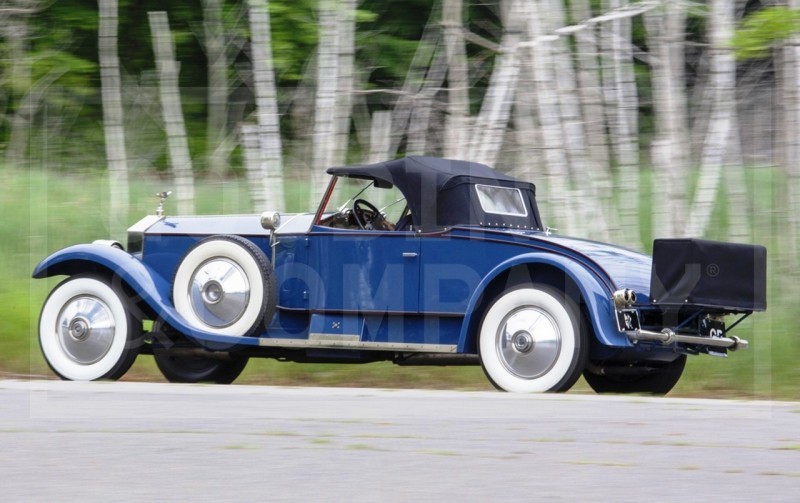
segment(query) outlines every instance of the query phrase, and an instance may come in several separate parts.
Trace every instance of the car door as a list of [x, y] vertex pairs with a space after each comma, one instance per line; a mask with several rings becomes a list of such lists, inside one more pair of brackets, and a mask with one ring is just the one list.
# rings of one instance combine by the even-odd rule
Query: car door
[[465, 313], [472, 296], [487, 273], [503, 260], [505, 255], [501, 247], [471, 239], [464, 235], [453, 235], [450, 231], [421, 234], [419, 238], [420, 244], [420, 274], [421, 278], [419, 303], [421, 311], [427, 313], [438, 313], [444, 315], [460, 315]]
[[316, 311], [373, 313], [416, 313], [419, 309], [419, 265], [420, 243], [414, 232], [351, 230], [314, 226], [309, 235], [310, 252], [315, 258], [315, 271], [318, 277], [309, 299], [310, 309]]

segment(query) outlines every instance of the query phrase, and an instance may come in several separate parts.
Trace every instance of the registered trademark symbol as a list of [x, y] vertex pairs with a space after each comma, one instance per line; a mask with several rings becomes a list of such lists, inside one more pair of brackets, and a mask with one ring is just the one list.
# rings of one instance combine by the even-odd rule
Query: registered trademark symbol
[[719, 274], [720, 270], [718, 265], [712, 263], [707, 266], [706, 271], [709, 277], [715, 277]]

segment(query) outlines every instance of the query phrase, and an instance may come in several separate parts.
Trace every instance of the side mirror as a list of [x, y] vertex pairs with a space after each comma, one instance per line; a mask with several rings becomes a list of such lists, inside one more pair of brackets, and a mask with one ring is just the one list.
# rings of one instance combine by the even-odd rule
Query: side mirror
[[269, 211], [262, 213], [260, 220], [261, 225], [264, 229], [272, 231], [276, 230], [280, 226], [280, 222], [281, 218], [279, 212], [274, 212]]

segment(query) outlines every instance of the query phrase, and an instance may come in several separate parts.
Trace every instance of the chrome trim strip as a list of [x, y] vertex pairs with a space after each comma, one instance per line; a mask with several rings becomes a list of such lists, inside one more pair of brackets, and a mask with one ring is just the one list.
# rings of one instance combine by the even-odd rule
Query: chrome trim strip
[[360, 335], [356, 334], [338, 334], [316, 333], [310, 333], [309, 336], [309, 340], [314, 341], [323, 342], [360, 342]]
[[[316, 309], [310, 310], [305, 307], [297, 308], [278, 305], [278, 309], [293, 312], [300, 312], [307, 313], [312, 315], [316, 314], [351, 315], [362, 315], [366, 316], [375, 315], [382, 316], [391, 315], [415, 317], [419, 317], [424, 316], [417, 312], [407, 311], [389, 311], [383, 310], [367, 311], [361, 310], [321, 309]], [[448, 318], [464, 318], [464, 313], [452, 312], [427, 312], [423, 315], [429, 317]]]
[[[350, 349], [385, 351], [401, 351], [435, 353], [457, 353], [457, 345], [433, 344], [416, 344], [381, 342], [366, 342], [346, 340], [328, 340], [272, 338], [259, 338], [259, 346], [266, 347], [307, 348]], [[317, 335], [323, 335], [328, 336], [328, 334], [312, 334], [312, 336]]]
[[128, 228], [128, 232], [132, 232], [136, 233], [138, 232], [143, 233], [153, 225], [165, 218], [155, 215], [147, 215], [137, 222]]

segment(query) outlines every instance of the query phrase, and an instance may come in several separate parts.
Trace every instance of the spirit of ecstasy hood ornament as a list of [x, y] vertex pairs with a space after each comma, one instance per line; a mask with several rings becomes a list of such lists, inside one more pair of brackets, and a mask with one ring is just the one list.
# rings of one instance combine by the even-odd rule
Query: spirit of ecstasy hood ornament
[[160, 217], [164, 216], [164, 204], [166, 200], [172, 193], [172, 191], [165, 191], [156, 193], [156, 195], [159, 199], [159, 203], [156, 210], [156, 216]]

